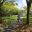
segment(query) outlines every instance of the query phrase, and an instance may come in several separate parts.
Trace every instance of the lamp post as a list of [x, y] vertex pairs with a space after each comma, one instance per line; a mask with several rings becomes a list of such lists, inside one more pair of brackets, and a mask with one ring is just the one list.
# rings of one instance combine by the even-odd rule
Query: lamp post
[[26, 0], [27, 4], [27, 23], [29, 26], [29, 13], [31, 5], [31, 1], [30, 0]]

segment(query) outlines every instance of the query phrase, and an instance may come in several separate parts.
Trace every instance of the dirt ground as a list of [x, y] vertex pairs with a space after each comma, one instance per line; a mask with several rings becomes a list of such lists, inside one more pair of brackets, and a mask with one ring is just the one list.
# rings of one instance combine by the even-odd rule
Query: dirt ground
[[14, 31], [19, 32], [32, 32], [32, 25], [24, 25], [23, 27], [19, 27]]
[[[23, 25], [25, 26], [20, 26], [16, 28], [13, 30], [11, 31], [16, 32], [32, 32], [32, 25]], [[3, 26], [2, 24], [1, 27]]]

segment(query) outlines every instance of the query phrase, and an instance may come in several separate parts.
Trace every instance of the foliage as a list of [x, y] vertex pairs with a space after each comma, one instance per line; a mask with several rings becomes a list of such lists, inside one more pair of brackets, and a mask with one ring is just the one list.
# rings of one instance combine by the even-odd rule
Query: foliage
[[0, 4], [2, 1], [4, 0], [0, 0]]
[[[5, 0], [1, 1], [3, 0], [0, 0], [0, 18], [1, 16], [0, 20], [1, 18], [0, 22], [2, 23], [3, 21], [2, 17], [4, 17], [9, 16], [9, 19], [10, 19], [10, 15], [14, 15], [18, 14], [18, 8], [16, 8], [15, 4], [11, 3], [16, 1], [14, 0], [10, 0], [13, 2], [9, 3], [11, 2], [5, 2], [3, 1]], [[13, 17], [15, 16], [11, 17], [14, 19]], [[1, 22], [1, 20], [2, 20], [2, 21]], [[8, 21], [9, 21], [9, 20], [8, 20]]]
[[15, 14], [18, 14], [18, 10], [20, 10], [13, 5], [13, 4], [6, 2], [6, 4], [5, 2], [1, 8], [2, 10], [3, 11], [8, 14], [13, 14], [11, 15]]
[[[0, 12], [2, 13], [2, 17], [3, 16], [5, 20], [3, 20], [7, 22], [5, 23], [10, 23], [12, 21], [16, 21], [17, 16], [16, 18], [16, 16], [11, 16], [13, 15], [17, 15], [20, 11], [15, 5], [16, 4], [9, 3], [12, 1], [13, 3], [14, 1], [15, 0], [11, 0], [10, 2], [4, 2], [2, 7], [1, 5], [1, 11]], [[22, 8], [24, 8], [25, 9], [21, 10], [21, 13], [24, 15], [21, 17], [26, 17], [27, 15], [27, 7], [26, 6]], [[23, 18], [23, 22], [25, 22], [27, 20]], [[32, 13], [30, 15], [30, 17], [32, 17]], [[31, 11], [32, 11], [32, 5], [31, 7]], [[9, 17], [9, 18], [8, 19], [8, 17]]]
[[12, 15], [9, 17], [10, 16], [6, 17], [2, 17], [3, 22], [4, 20], [3, 24], [8, 25], [14, 22], [17, 22], [17, 15]]

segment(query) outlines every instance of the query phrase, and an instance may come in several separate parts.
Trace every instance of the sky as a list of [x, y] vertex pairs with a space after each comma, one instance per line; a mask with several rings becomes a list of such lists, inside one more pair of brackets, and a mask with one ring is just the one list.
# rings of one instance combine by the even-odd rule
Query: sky
[[[25, 5], [26, 7], [26, 0], [18, 0], [16, 1], [18, 4], [18, 6], [17, 6], [19, 9], [24, 7]], [[6, 1], [10, 1], [12, 0], [8, 0]]]
[[17, 0], [18, 6], [19, 9], [25, 7], [23, 6], [27, 6], [26, 1], [27, 0]]

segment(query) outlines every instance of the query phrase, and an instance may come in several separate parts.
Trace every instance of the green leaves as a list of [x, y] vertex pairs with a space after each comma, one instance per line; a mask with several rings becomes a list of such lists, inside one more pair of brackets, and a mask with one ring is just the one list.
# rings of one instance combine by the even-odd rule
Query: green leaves
[[0, 8], [8, 14], [13, 14], [11, 15], [15, 14], [18, 14], [18, 11], [19, 9], [15, 7], [15, 6], [10, 3], [6, 2], [7, 3], [4, 3], [2, 7]]
[[4, 1], [2, 0], [0, 0], [0, 3]]
[[1, 18], [5, 20], [3, 20], [4, 22], [2, 23], [8, 25], [14, 22], [17, 22], [17, 15], [9, 15], [11, 16], [3, 17]]

